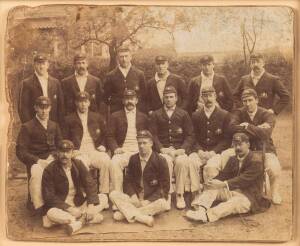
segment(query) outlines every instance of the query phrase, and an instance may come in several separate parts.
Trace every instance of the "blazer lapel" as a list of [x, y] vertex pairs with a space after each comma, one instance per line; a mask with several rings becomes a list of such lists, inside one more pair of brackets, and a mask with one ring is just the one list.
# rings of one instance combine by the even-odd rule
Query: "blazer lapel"
[[[86, 86], [85, 84], [85, 89], [84, 90], [88, 92], [92, 91], [93, 87], [92, 89], [91, 77], [88, 73], [87, 79]], [[90, 95], [91, 97], [94, 95]]]
[[57, 97], [56, 93], [56, 89], [53, 81], [51, 77], [49, 75], [48, 80], [48, 97], [52, 100]]
[[76, 77], [74, 74], [71, 81], [72, 85], [72, 88], [75, 96], [79, 91], [80, 91], [80, 89], [78, 83], [76, 79]]
[[41, 85], [37, 76], [36, 75], [35, 73], [33, 76], [33, 82], [34, 86], [38, 89], [36, 90], [39, 90], [41, 95], [43, 95], [43, 91]]

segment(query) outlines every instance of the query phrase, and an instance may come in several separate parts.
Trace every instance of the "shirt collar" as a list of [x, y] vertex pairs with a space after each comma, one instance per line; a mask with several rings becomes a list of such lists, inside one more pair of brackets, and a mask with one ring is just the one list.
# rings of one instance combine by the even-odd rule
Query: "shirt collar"
[[132, 65], [131, 63], [127, 68], [124, 68], [119, 65], [118, 66], [119, 70], [124, 71], [129, 71]]
[[88, 75], [88, 71], [85, 71], [87, 72], [83, 75], [79, 75], [75, 69], [75, 77], [87, 77]]
[[167, 80], [167, 78], [170, 74], [170, 73], [168, 70], [165, 75], [163, 76], [165, 77], [159, 77], [157, 71], [155, 74], [155, 81], [158, 82], [162, 80]]
[[243, 161], [247, 156], [249, 153], [249, 149], [247, 153], [245, 156], [242, 157], [242, 158], [237, 155], [236, 156], [239, 161]]
[[201, 77], [205, 79], [213, 79], [214, 75], [214, 70], [210, 76], [206, 76], [201, 70]]
[[210, 108], [208, 108], [204, 106], [204, 111], [208, 114], [210, 114], [215, 110], [216, 106], [215, 104], [214, 107]]
[[77, 111], [77, 115], [78, 113], [79, 117], [87, 117], [88, 113], [88, 111], [84, 112], [86, 113], [81, 113], [78, 109]]
[[250, 73], [251, 77], [252, 78], [260, 79], [264, 73], [265, 71], [264, 67], [259, 75], [255, 75], [252, 69]]
[[49, 118], [48, 118], [44, 120], [40, 119], [36, 113], [36, 117], [38, 121], [42, 124], [43, 124], [47, 123]]
[[150, 158], [152, 154], [152, 149], [148, 156], [144, 157], [143, 157], [139, 154], [140, 159], [142, 162], [142, 160], [146, 162], [148, 162], [148, 161]]
[[48, 79], [48, 72], [46, 75], [42, 76], [38, 75], [38, 74], [35, 70], [35, 74], [39, 80], [42, 79], [43, 80]]
[[172, 108], [167, 108], [165, 105], [164, 108], [166, 112], [171, 111], [173, 111], [174, 113], [176, 106], [175, 104]]
[[251, 113], [247, 112], [249, 116], [253, 116], [254, 117], [256, 115], [257, 111], [257, 106], [255, 111]]

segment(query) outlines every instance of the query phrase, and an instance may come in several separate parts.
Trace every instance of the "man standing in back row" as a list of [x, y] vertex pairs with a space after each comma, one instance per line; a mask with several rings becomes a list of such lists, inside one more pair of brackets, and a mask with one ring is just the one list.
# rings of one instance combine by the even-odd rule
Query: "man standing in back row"
[[146, 96], [146, 89], [144, 73], [140, 70], [131, 64], [132, 56], [130, 49], [126, 47], [120, 47], [117, 52], [117, 56], [118, 66], [113, 70], [106, 75], [106, 80], [104, 86], [104, 100], [106, 104], [110, 107], [110, 114], [123, 109], [123, 105], [122, 100], [124, 91], [127, 89], [135, 91], [138, 97], [139, 102], [137, 107], [140, 111], [145, 112], [146, 110], [145, 100]]
[[[242, 106], [241, 97], [243, 91], [248, 88], [255, 90], [258, 96], [258, 105], [264, 108], [277, 115], [286, 107], [289, 102], [289, 93], [283, 83], [278, 77], [266, 72], [264, 68], [265, 64], [263, 56], [260, 54], [252, 54], [250, 58], [250, 64], [251, 70], [250, 74], [243, 76], [237, 86], [234, 93], [235, 104], [235, 108]], [[276, 96], [278, 96], [280, 100], [276, 101]]]

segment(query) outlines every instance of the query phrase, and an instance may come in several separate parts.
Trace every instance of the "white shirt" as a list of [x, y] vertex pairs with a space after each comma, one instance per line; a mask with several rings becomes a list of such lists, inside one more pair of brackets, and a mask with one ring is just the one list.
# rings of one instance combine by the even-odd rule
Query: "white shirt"
[[131, 64], [126, 68], [124, 68], [119, 65], [119, 67], [118, 65], [119, 69], [123, 75], [124, 77], [125, 78], [126, 78], [130, 69], [132, 65]]
[[143, 158], [140, 154], [139, 156], [141, 165], [142, 176], [141, 174], [141, 184], [140, 184], [142, 188], [141, 192], [140, 192], [139, 196], [142, 200], [144, 197], [144, 190], [143, 177], [143, 173], [146, 165], [151, 156], [152, 152], [152, 149], [150, 153], [148, 156], [144, 157]]
[[78, 85], [81, 92], [84, 91], [87, 81], [88, 73], [87, 73], [83, 75], [79, 75], [75, 70], [75, 77]]
[[204, 75], [202, 71], [201, 74], [201, 83], [200, 94], [201, 96], [201, 92], [202, 88], [207, 87], [213, 87], [213, 82], [214, 72], [209, 76]]
[[253, 69], [250, 74], [250, 75], [252, 79], [254, 85], [256, 86], [258, 82], [264, 73], [265, 71], [264, 67], [262, 71], [259, 75], [255, 75], [253, 71]]
[[69, 187], [67, 196], [65, 202], [71, 206], [75, 206], [74, 203], [74, 198], [76, 193], [74, 184], [72, 179], [71, 172], [71, 167], [63, 167], [63, 169], [65, 172], [66, 176], [68, 180]]
[[88, 116], [88, 112], [84, 113], [80, 113], [79, 111], [77, 112], [82, 124], [83, 128], [83, 135], [79, 151], [82, 153], [84, 153], [88, 152], [92, 150], [95, 150], [95, 147], [94, 142], [88, 130], [87, 120]]
[[39, 122], [40, 122], [43, 127], [47, 130], [48, 120], [48, 118], [44, 120], [40, 119], [37, 114], [36, 117]]
[[168, 108], [164, 106], [164, 108], [166, 112], [166, 114], [167, 114], [169, 118], [171, 118], [173, 113], [174, 113], [176, 106], [177, 105], [173, 106], [172, 108]]
[[162, 102], [163, 102], [163, 92], [165, 88], [166, 82], [169, 75], [170, 74], [168, 70], [167, 72], [163, 77], [159, 77], [157, 73], [155, 73], [155, 77], [154, 78], [156, 82], [156, 86], [159, 94], [159, 96]]
[[39, 76], [36, 71], [35, 74], [37, 77], [39, 81], [42, 88], [43, 96], [48, 97], [48, 74], [44, 76]]
[[255, 111], [251, 113], [247, 112], [251, 120], [252, 122], [256, 114], [257, 110], [257, 107]]
[[127, 120], [128, 128], [127, 126], [127, 131], [124, 143], [122, 148], [126, 151], [136, 153], [138, 152], [138, 146], [136, 137], [137, 133], [136, 128], [136, 109], [129, 111], [125, 108], [125, 111]]
[[216, 106], [215, 105], [211, 108], [208, 108], [204, 106], [204, 112], [208, 119], [209, 119], [211, 115], [214, 111]]

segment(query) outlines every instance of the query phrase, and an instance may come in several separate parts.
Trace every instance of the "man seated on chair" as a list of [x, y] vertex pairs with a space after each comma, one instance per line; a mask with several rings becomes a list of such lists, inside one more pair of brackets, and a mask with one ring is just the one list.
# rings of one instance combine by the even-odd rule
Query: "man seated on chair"
[[65, 224], [68, 232], [70, 234], [77, 231], [86, 223], [100, 223], [103, 219], [101, 212], [108, 204], [107, 196], [101, 194], [97, 195], [97, 187], [88, 170], [80, 160], [72, 159], [74, 146], [72, 142], [68, 140], [63, 140], [59, 146], [56, 160], [45, 168], [42, 178], [42, 195], [45, 203], [43, 217], [43, 226], [47, 228], [51, 227], [56, 224]]
[[43, 170], [48, 164], [54, 160], [54, 154], [60, 141], [62, 140], [61, 132], [58, 124], [53, 121], [49, 120], [49, 113], [51, 110], [51, 102], [49, 98], [44, 96], [41, 96], [36, 99], [34, 107], [36, 114], [34, 118], [23, 124], [16, 141], [16, 154], [20, 161], [22, 161], [26, 166], [28, 181], [28, 195], [27, 208], [31, 210], [42, 208], [43, 202], [41, 195], [41, 182]]
[[75, 99], [76, 111], [65, 118], [65, 123], [64, 138], [72, 141], [75, 147], [74, 155], [76, 159], [80, 159], [88, 168], [95, 168], [100, 171], [99, 178], [100, 190], [99, 188], [100, 193], [108, 195], [109, 191], [109, 170], [111, 161], [109, 155], [105, 152], [106, 130], [105, 122], [100, 114], [94, 112], [89, 109], [90, 103], [90, 96], [88, 92], [82, 91], [84, 92], [78, 92]]
[[279, 181], [281, 173], [281, 167], [280, 163], [276, 154], [276, 150], [271, 136], [275, 125], [276, 118], [275, 114], [264, 108], [258, 106], [258, 97], [257, 92], [253, 89], [245, 89], [242, 93], [241, 99], [244, 106], [241, 108], [233, 112], [233, 116], [232, 129], [233, 132], [242, 131], [248, 134], [250, 138], [251, 148], [253, 150], [259, 151], [263, 151], [265, 155], [265, 163], [266, 171], [270, 179], [270, 185], [272, 200], [273, 203], [277, 205], [281, 203], [282, 199], [279, 193]]
[[121, 220], [125, 219], [130, 223], [137, 221], [138, 222], [143, 223], [149, 226], [153, 226], [153, 215], [169, 210], [169, 206], [167, 201], [170, 185], [170, 180], [168, 166], [166, 160], [160, 155], [152, 150], [153, 142], [153, 138], [151, 134], [148, 130], [142, 130], [137, 133], [137, 139], [139, 151], [138, 153], [131, 156], [129, 162], [124, 182], [124, 193], [116, 190], [110, 193], [110, 198], [113, 203], [118, 209], [113, 216], [115, 220]]
[[[195, 211], [190, 210], [186, 212], [186, 217], [192, 220], [205, 222], [213, 222], [232, 214], [241, 214], [250, 212], [254, 213], [263, 212], [270, 207], [270, 201], [263, 196], [264, 168], [262, 154], [250, 151], [250, 146], [249, 137], [244, 133], [235, 133], [232, 140], [232, 143], [235, 150], [235, 156], [230, 157], [225, 166], [216, 177], [207, 181], [204, 185], [204, 190], [195, 203], [196, 207]], [[214, 207], [212, 207], [213, 202], [217, 200], [222, 202]]]
[[194, 152], [188, 156], [190, 163], [189, 168], [189, 172], [191, 184], [191, 191], [193, 195], [193, 199], [199, 195], [201, 191], [201, 185], [200, 183], [202, 174], [201, 171], [201, 167], [205, 166], [208, 159], [228, 148], [230, 146], [231, 136], [229, 131], [230, 115], [227, 111], [222, 109], [216, 105], [216, 94], [215, 89], [211, 86], [204, 86], [201, 91], [201, 95], [204, 105], [204, 107], [193, 113], [192, 118], [194, 129], [196, 142], [194, 146]]
[[[189, 162], [187, 154], [189, 154], [194, 141], [193, 125], [189, 115], [186, 111], [176, 106], [177, 98], [177, 90], [172, 86], [168, 86], [164, 89], [163, 96], [164, 104], [162, 108], [155, 111], [151, 114], [150, 127], [151, 132], [154, 138], [155, 149], [165, 157], [169, 167], [170, 177], [172, 177], [174, 168], [174, 172], [176, 183], [176, 207], [179, 209], [184, 209], [186, 205], [183, 195], [184, 193], [189, 187], [187, 186], [189, 170]], [[169, 203], [171, 202], [171, 198], [169, 195]], [[173, 191], [171, 185], [170, 193]]]
[[113, 113], [110, 117], [108, 127], [107, 144], [113, 155], [112, 160], [112, 164], [110, 169], [110, 173], [111, 181], [112, 185], [111, 190], [123, 191], [123, 173], [124, 169], [128, 166], [129, 159], [131, 155], [138, 153], [138, 145], [136, 137], [137, 131], [147, 129], [149, 123], [148, 118], [145, 114], [140, 112], [136, 107], [138, 100], [137, 95], [135, 91], [128, 89], [124, 91], [123, 97], [123, 101], [124, 109]]

